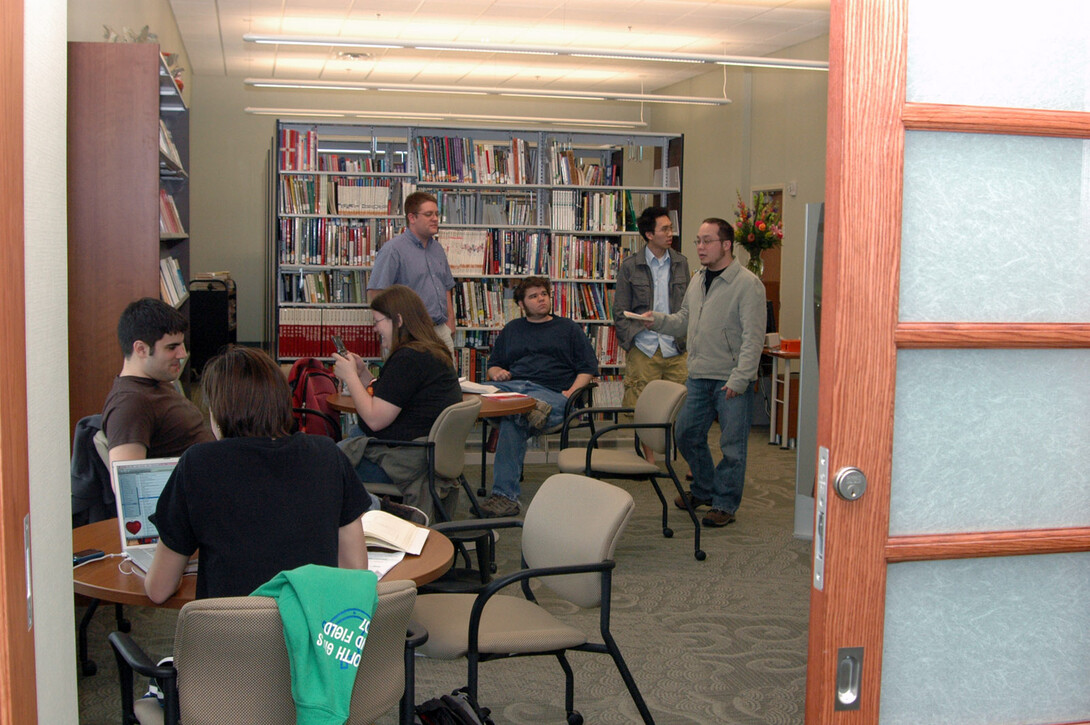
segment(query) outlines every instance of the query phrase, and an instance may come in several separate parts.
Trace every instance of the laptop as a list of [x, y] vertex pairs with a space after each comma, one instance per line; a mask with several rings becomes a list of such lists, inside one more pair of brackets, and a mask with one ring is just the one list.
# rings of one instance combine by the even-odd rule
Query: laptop
[[147, 573], [151, 563], [159, 536], [156, 527], [148, 518], [155, 512], [158, 499], [177, 463], [178, 458], [163, 458], [112, 462], [112, 478], [116, 494], [116, 501], [122, 553], [141, 569]]

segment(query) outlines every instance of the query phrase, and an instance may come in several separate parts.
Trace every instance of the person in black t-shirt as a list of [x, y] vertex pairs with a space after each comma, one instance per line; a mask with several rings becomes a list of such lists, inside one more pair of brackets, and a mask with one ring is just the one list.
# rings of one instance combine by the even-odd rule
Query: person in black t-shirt
[[382, 347], [389, 350], [380, 378], [372, 380], [363, 359], [350, 351], [347, 357], [335, 354], [335, 373], [345, 384], [352, 396], [365, 436], [342, 441], [342, 446], [363, 482], [395, 483], [402, 490], [403, 503], [418, 507], [430, 515], [433, 502], [423, 493], [423, 482], [427, 474], [425, 457], [420, 449], [370, 444], [369, 438], [409, 441], [426, 436], [443, 409], [462, 401], [462, 394], [449, 350], [435, 333], [433, 324], [421, 299], [413, 290], [403, 285], [391, 285], [371, 300], [375, 327], [381, 339]]
[[364, 569], [368, 565], [361, 515], [371, 507], [371, 500], [345, 456], [328, 437], [289, 433], [292, 423], [290, 392], [284, 375], [266, 354], [253, 348], [233, 347], [207, 363], [202, 376], [202, 391], [209, 408], [211, 425], [217, 441], [193, 445], [182, 456], [160, 496], [153, 519], [161, 537], [144, 583], [147, 596], [159, 604], [176, 592], [189, 557], [200, 549], [196, 591], [197, 598], [247, 595], [280, 572], [308, 564]]

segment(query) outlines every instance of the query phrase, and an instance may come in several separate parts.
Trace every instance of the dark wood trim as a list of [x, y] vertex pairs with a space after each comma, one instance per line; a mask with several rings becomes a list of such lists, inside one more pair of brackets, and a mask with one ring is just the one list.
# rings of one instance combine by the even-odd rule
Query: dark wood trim
[[23, 44], [24, 21], [22, 0], [0, 0], [0, 146], [4, 151], [0, 156], [0, 335], [0, 469], [0, 544], [3, 553], [0, 568], [0, 723], [33, 723], [37, 722], [34, 634], [28, 627], [26, 590], [28, 574], [24, 549], [24, 521], [29, 513], [29, 477], [27, 412], [24, 261], [25, 249], [24, 197]]
[[898, 349], [959, 348], [1083, 348], [1090, 347], [1090, 324], [1082, 323], [936, 323], [902, 322], [897, 325], [895, 337]]
[[1083, 112], [993, 107], [980, 107], [940, 104], [906, 103], [902, 117], [906, 130], [916, 130], [1075, 138], [1090, 138], [1090, 113]]
[[1065, 553], [1090, 551], [1090, 526], [1081, 528], [919, 535], [891, 537], [885, 546], [885, 558], [888, 563], [895, 563], [915, 561]]

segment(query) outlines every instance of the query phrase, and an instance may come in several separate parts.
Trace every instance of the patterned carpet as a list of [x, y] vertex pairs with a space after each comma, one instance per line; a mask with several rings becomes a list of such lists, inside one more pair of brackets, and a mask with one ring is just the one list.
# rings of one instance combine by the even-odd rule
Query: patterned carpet
[[[672, 540], [661, 537], [659, 504], [649, 484], [622, 482], [638, 505], [615, 555], [618, 563], [614, 578], [613, 632], [658, 725], [718, 723], [786, 725], [803, 722], [809, 575], [809, 543], [792, 538], [795, 454], [767, 444], [767, 428], [756, 427], [750, 441], [746, 490], [737, 522], [721, 530], [704, 530], [702, 546], [709, 556], [701, 563], [692, 556], [692, 527], [671, 505]], [[481, 665], [481, 700], [499, 724], [563, 723], [563, 675], [554, 658], [524, 658]], [[589, 723], [639, 723], [638, 715], [609, 656], [575, 653], [570, 656], [576, 677], [575, 706]], [[112, 607], [97, 613], [90, 632], [92, 655], [99, 665], [99, 675], [79, 680], [80, 722], [84, 725], [112, 725], [119, 722], [116, 670], [104, 636], [113, 626]], [[173, 611], [127, 608], [135, 638], [151, 652], [169, 652], [175, 617]], [[436, 696], [465, 684], [465, 661], [441, 662], [418, 658], [417, 702]], [[559, 604], [544, 594], [538, 598], [555, 612], [571, 613], [571, 622], [596, 635], [598, 613]], [[500, 572], [510, 571], [518, 562], [518, 535], [514, 531], [499, 541]], [[555, 465], [527, 465], [523, 499], [524, 505]], [[378, 725], [396, 724], [396, 714], [388, 713]], [[466, 470], [470, 481], [480, 474], [473, 468]], [[677, 467], [682, 476], [687, 469], [682, 460]]]

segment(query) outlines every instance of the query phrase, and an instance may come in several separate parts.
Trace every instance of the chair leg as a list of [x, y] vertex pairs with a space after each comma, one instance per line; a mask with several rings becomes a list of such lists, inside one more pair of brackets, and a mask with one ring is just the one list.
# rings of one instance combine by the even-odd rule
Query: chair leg
[[100, 603], [99, 599], [92, 599], [86, 611], [79, 624], [77, 644], [78, 656], [81, 672], [85, 676], [92, 676], [96, 674], [97, 670], [97, 665], [89, 658], [88, 649], [87, 634], [89, 625]]
[[615, 664], [642, 718], [645, 725], [654, 725], [654, 720], [616, 643], [608, 631], [603, 632], [605, 645]]
[[480, 484], [477, 493], [478, 497], [483, 498], [487, 496], [486, 483], [487, 453], [489, 426], [487, 420], [482, 420], [481, 455], [481, 461]]
[[[484, 518], [483, 513], [477, 501], [477, 497], [473, 495], [471, 488], [464, 474], [459, 476], [460, 483], [464, 491], [466, 492], [470, 507], [474, 513], [474, 517], [479, 519]], [[478, 495], [484, 496], [479, 490]]]
[[566, 715], [570, 718], [574, 711], [574, 673], [566, 657], [565, 652], [562, 651], [555, 654], [563, 670], [565, 677], [565, 709]]
[[654, 490], [660, 502], [662, 509], [662, 530], [664, 538], [671, 538], [674, 532], [668, 525], [668, 506], [667, 501], [658, 484], [656, 479], [653, 475], [650, 480]]
[[679, 494], [686, 505], [686, 509], [694, 526], [694, 556], [698, 561], [702, 561], [706, 559], [706, 554], [700, 547], [700, 541], [701, 531], [700, 522], [692, 506], [691, 498], [686, 496], [681, 484], [676, 474], [672, 471], [672, 466], [667, 465], [672, 480]]
[[131, 623], [124, 616], [124, 609], [122, 604], [115, 604], [115, 619], [118, 631], [125, 633], [131, 632]]

